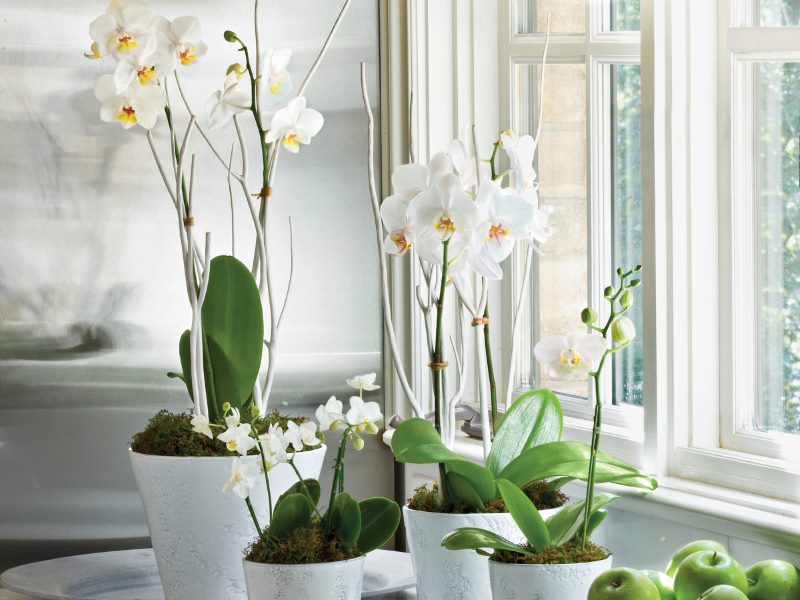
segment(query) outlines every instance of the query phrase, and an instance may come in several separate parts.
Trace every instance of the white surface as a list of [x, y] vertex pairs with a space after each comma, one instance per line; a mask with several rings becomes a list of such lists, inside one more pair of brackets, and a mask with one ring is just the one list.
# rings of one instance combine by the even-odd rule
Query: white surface
[[585, 600], [591, 584], [599, 574], [611, 568], [613, 558], [609, 556], [606, 560], [587, 563], [560, 565], [527, 565], [505, 564], [489, 561], [489, 570], [493, 600], [516, 600], [520, 598], [572, 600]]
[[[164, 600], [164, 595], [161, 589], [154, 555], [152, 549], [145, 549], [75, 556], [21, 566], [3, 573], [0, 579], [0, 583], [7, 588], [31, 595], [21, 597], [10, 591], [0, 589], [0, 600], [26, 600], [30, 597], [45, 600]], [[397, 591], [414, 586], [414, 579], [409, 554], [380, 550], [376, 550], [367, 556], [364, 571], [363, 598], [378, 598], [388, 594], [393, 598], [414, 598], [413, 593], [405, 594]], [[200, 595], [193, 600], [219, 600], [219, 597]]]
[[[151, 537], [166, 600], [243, 600], [247, 597], [241, 562], [242, 551], [256, 538], [257, 534], [245, 501], [234, 494], [224, 494], [221, 488], [230, 477], [233, 458], [189, 458], [152, 456], [130, 452], [131, 461], [147, 516]], [[325, 445], [317, 449], [296, 454], [295, 463], [303, 478], [319, 478], [325, 452]], [[269, 472], [273, 504], [298, 478], [289, 465], [281, 464]], [[250, 498], [262, 527], [268, 527], [269, 515], [266, 485], [258, 485]], [[242, 461], [260, 464], [261, 456], [247, 456]]]
[[273, 565], [244, 561], [244, 570], [249, 600], [281, 600], [287, 598], [293, 598], [297, 600], [317, 600], [321, 598], [335, 598], [339, 600], [358, 600], [361, 596], [361, 590], [363, 581], [365, 557], [362, 556], [354, 559], [329, 563], [302, 565]]

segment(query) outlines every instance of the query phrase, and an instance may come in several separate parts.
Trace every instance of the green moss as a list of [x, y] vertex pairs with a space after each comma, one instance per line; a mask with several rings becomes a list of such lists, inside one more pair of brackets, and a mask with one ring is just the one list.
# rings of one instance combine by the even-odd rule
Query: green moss
[[279, 541], [271, 540], [267, 543], [260, 539], [255, 540], [246, 551], [245, 557], [248, 561], [270, 564], [299, 564], [320, 563], [341, 561], [356, 558], [362, 554], [356, 546], [347, 546], [338, 537], [335, 532], [326, 535], [319, 520], [315, 520], [310, 523], [293, 531], [287, 538]]
[[[134, 435], [131, 444], [131, 450], [142, 454], [179, 457], [213, 457], [230, 456], [230, 453], [222, 442], [210, 439], [193, 431], [191, 423], [192, 416], [190, 412], [178, 413], [162, 410], [152, 417], [144, 430]], [[287, 422], [291, 420], [298, 424], [308, 421], [308, 417], [288, 417], [275, 411], [256, 421], [255, 426], [260, 434], [266, 432], [271, 424], [280, 425], [285, 431]], [[219, 421], [220, 429], [214, 429], [216, 435], [224, 430], [224, 421]], [[257, 454], [255, 448], [249, 454]], [[322, 434], [317, 435], [322, 440]]]
[[[453, 505], [442, 507], [439, 498], [438, 483], [433, 483], [431, 489], [424, 485], [417, 488], [412, 496], [407, 502], [410, 509], [426, 512], [436, 512], [454, 514], [462, 514], [475, 512], [470, 507]], [[541, 510], [559, 507], [566, 503], [568, 499], [561, 491], [552, 489], [544, 480], [530, 485], [524, 490], [537, 508]], [[498, 513], [507, 512], [502, 497], [497, 497], [486, 504], [485, 512], [492, 513]]]
[[[514, 564], [570, 564], [592, 562], [603, 560], [610, 555], [607, 550], [593, 543], [589, 542], [584, 549], [579, 541], [571, 541], [564, 545], [547, 547], [543, 552], [530, 556], [502, 550], [495, 550], [490, 559], [498, 562]], [[526, 547], [532, 551], [532, 547]]]

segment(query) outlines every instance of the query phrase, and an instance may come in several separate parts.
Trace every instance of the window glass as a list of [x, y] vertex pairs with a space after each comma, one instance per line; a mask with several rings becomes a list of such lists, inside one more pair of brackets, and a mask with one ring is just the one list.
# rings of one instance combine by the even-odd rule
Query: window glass
[[610, 30], [615, 31], [640, 31], [640, 0], [609, 0], [609, 5], [610, 19], [609, 17]]
[[515, 33], [520, 34], [529, 34], [547, 32], [548, 16], [550, 19], [550, 31], [556, 33], [585, 33], [586, 5], [586, 0], [515, 0]]
[[800, 0], [761, 0], [759, 7], [759, 25], [769, 27], [794, 26], [800, 25]]

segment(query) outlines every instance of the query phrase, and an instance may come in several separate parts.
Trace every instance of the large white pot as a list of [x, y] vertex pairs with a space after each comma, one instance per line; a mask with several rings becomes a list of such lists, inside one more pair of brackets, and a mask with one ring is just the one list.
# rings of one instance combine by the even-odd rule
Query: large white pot
[[[417, 582], [417, 595], [420, 600], [486, 600], [491, 597], [488, 568], [488, 559], [471, 550], [450, 551], [440, 545], [445, 535], [461, 527], [477, 527], [492, 531], [515, 542], [522, 541], [523, 536], [510, 514], [504, 513], [445, 514], [412, 510], [405, 506], [403, 512], [407, 540]], [[560, 509], [540, 510], [545, 519]]]
[[589, 589], [597, 576], [611, 568], [613, 558], [610, 556], [604, 560], [586, 563], [537, 565], [529, 564], [506, 564], [493, 561], [489, 561], [492, 596], [493, 600], [518, 600], [522, 598], [533, 600], [586, 600]]
[[[131, 462], [144, 507], [166, 600], [243, 600], [247, 597], [241, 563], [244, 550], [257, 535], [245, 502], [236, 495], [222, 493], [222, 487], [230, 476], [233, 457], [166, 457], [141, 454], [129, 451]], [[295, 464], [304, 478], [319, 478], [326, 450], [323, 445], [317, 449], [296, 454]], [[269, 472], [273, 502], [298, 480], [290, 465], [280, 464]], [[258, 486], [250, 496], [262, 527], [269, 525], [266, 486]], [[248, 456], [245, 461], [261, 461], [259, 456]]]
[[327, 563], [291, 565], [266, 564], [244, 560], [244, 572], [249, 600], [360, 600], [362, 591], [365, 556], [349, 560]]

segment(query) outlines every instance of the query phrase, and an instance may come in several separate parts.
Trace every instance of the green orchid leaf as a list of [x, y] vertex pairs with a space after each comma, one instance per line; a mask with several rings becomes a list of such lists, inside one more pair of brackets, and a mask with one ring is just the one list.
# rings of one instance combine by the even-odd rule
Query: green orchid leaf
[[477, 512], [483, 511], [484, 504], [479, 495], [470, 483], [468, 479], [456, 472], [449, 472], [445, 475], [447, 482], [447, 488], [452, 503], [456, 506], [465, 506]]
[[497, 485], [507, 509], [531, 546], [538, 552], [542, 552], [550, 543], [550, 535], [547, 525], [534, 504], [522, 490], [510, 481], [499, 479]]
[[443, 537], [441, 545], [449, 550], [475, 550], [482, 554], [487, 554], [481, 550], [488, 548], [496, 550], [503, 550], [528, 555], [534, 554], [525, 548], [493, 532], [474, 527], [467, 527], [457, 529]]
[[[581, 530], [583, 523], [584, 515], [585, 499], [563, 507], [560, 511], [547, 520], [547, 526], [551, 539], [551, 544], [557, 545], [561, 545], [573, 539]], [[618, 498], [618, 496], [606, 493], [602, 493], [595, 496], [592, 503], [591, 515]]]
[[394, 432], [392, 438], [392, 450], [397, 461], [405, 463], [424, 464], [442, 463], [449, 461], [464, 461], [465, 459], [447, 448], [442, 442], [439, 434], [431, 423], [424, 419], [414, 418], [402, 422]]
[[447, 473], [456, 473], [466, 479], [481, 501], [481, 508], [485, 504], [497, 497], [498, 493], [494, 475], [487, 469], [481, 466], [466, 460], [445, 462]]
[[492, 441], [492, 448], [487, 460], [487, 468], [496, 476], [515, 458], [525, 451], [543, 444], [560, 440], [563, 426], [563, 416], [560, 402], [549, 389], [530, 390], [518, 397], [505, 414]]
[[359, 504], [361, 516], [361, 531], [357, 543], [359, 549], [362, 553], [367, 553], [382, 546], [393, 537], [401, 520], [401, 512], [397, 503], [387, 498], [378, 497], [364, 499]]
[[599, 509], [591, 515], [589, 523], [587, 530], [587, 535], [590, 539], [594, 532], [602, 523], [608, 515], [608, 511], [604, 509]]
[[313, 507], [316, 507], [319, 501], [321, 494], [321, 487], [318, 481], [314, 479], [306, 479], [302, 482], [298, 481], [279, 497], [274, 507], [277, 508], [285, 498], [293, 494], [301, 494], [306, 496]]
[[344, 492], [337, 495], [334, 501], [331, 511], [331, 525], [338, 532], [338, 536], [346, 545], [351, 546], [356, 544], [360, 536], [362, 527], [361, 518], [361, 511], [358, 503], [348, 493]]
[[275, 507], [270, 525], [267, 533], [269, 537], [277, 540], [284, 539], [296, 529], [305, 525], [310, 522], [313, 509], [305, 494], [295, 493], [287, 496]]
[[190, 397], [193, 401], [192, 376], [191, 368], [190, 339], [190, 331], [186, 329], [181, 336], [179, 342], [179, 353], [182, 371], [182, 375], [180, 376], [187, 388]]

